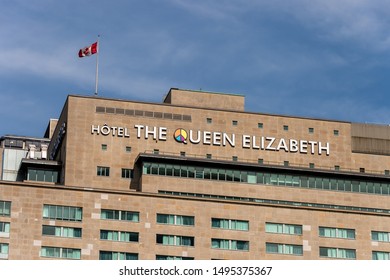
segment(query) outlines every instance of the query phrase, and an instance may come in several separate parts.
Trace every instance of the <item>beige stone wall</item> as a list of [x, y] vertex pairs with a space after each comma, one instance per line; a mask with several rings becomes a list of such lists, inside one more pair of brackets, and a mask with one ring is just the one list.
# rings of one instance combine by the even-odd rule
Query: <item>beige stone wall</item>
[[[138, 154], [146, 151], [151, 152], [155, 149], [159, 150], [160, 154], [175, 155], [185, 152], [186, 156], [204, 158], [210, 153], [214, 159], [231, 160], [233, 156], [237, 156], [239, 161], [257, 163], [260, 158], [267, 164], [283, 165], [286, 160], [290, 166], [308, 167], [312, 163], [318, 168], [332, 170], [337, 166], [342, 170], [354, 171], [359, 172], [359, 168], [365, 168], [366, 172], [384, 174], [384, 170], [390, 167], [390, 157], [374, 155], [351, 153], [351, 127], [350, 123], [259, 114], [179, 107], [162, 104], [153, 104], [112, 100], [89, 97], [81, 97], [69, 96], [69, 112], [67, 118], [66, 153], [61, 160], [65, 163], [66, 184], [74, 186], [90, 186], [119, 189], [129, 189], [129, 181], [121, 178], [121, 168], [133, 168], [135, 160]], [[291, 139], [320, 142], [324, 145], [329, 142], [329, 156], [324, 150], [319, 156], [316, 143], [314, 155], [307, 147], [307, 153], [255, 149], [251, 143], [251, 148], [243, 148], [242, 135], [256, 136], [257, 141], [255, 145], [259, 145], [261, 137], [275, 137], [274, 149], [282, 138], [287, 141]], [[173, 133], [178, 128], [183, 128], [188, 132], [193, 129], [195, 139], [198, 131], [214, 133], [225, 133], [229, 136], [235, 135], [235, 147], [209, 144], [177, 143], [173, 137]], [[122, 114], [102, 113], [96, 113], [96, 107], [105, 107], [154, 112], [179, 114], [191, 116], [191, 121], [187, 121], [140, 116], [130, 116]], [[131, 137], [121, 137], [91, 133], [92, 126], [105, 126], [126, 128]], [[153, 139], [152, 133], [145, 135], [146, 128], [142, 129], [138, 139], [136, 125], [148, 126], [149, 130], [163, 128], [166, 134], [165, 140]], [[110, 178], [104, 178], [96, 176], [96, 166], [110, 166]], [[102, 151], [102, 144], [107, 145], [107, 150]], [[126, 152], [126, 146], [131, 147], [131, 152]], [[258, 128], [258, 123], [262, 123], [264, 128]], [[309, 128], [313, 128], [314, 132], [309, 134]], [[211, 118], [211, 123], [207, 123], [207, 118]], [[288, 131], [284, 130], [283, 126], [288, 126]], [[339, 135], [334, 135], [334, 130], [338, 131]], [[237, 121], [237, 125], [233, 125], [232, 121]]]
[[245, 101], [245, 97], [242, 95], [233, 94], [213, 93], [200, 91], [186, 90], [175, 89], [171, 89], [165, 98], [164, 103], [175, 105], [184, 106], [206, 108], [227, 110], [244, 111]]
[[[68, 187], [60, 188], [51, 186], [43, 187], [27, 184], [0, 183], [0, 196], [2, 200], [12, 201], [12, 217], [0, 217], [1, 221], [11, 222], [10, 238], [0, 238], [0, 242], [9, 244], [9, 259], [39, 259], [41, 246], [67, 247], [82, 249], [82, 259], [98, 259], [99, 250], [139, 253], [139, 259], [155, 259], [156, 254], [193, 257], [200, 259], [319, 259], [319, 247], [324, 246], [356, 249], [358, 259], [371, 259], [372, 250], [390, 252], [390, 243], [371, 242], [371, 230], [390, 231], [389, 216], [346, 213], [333, 211], [313, 211], [308, 209], [262, 206], [249, 203], [226, 202], [185, 198], [168, 198], [152, 194], [143, 194], [131, 192], [109, 192], [77, 189]], [[67, 205], [83, 207], [83, 222], [51, 221], [42, 218], [43, 204]], [[100, 220], [100, 212], [103, 208], [108, 209], [140, 211], [140, 223]], [[83, 235], [81, 239], [42, 236], [42, 225], [82, 227]], [[265, 242], [271, 242], [304, 245], [304, 256], [273, 255], [265, 253]], [[139, 243], [112, 242], [100, 240], [100, 229], [106, 229], [139, 232]], [[245, 252], [211, 249], [211, 238], [246, 240], [250, 241], [250, 250]], [[156, 224], [156, 213], [188, 215], [195, 216], [195, 227]], [[248, 220], [250, 231], [246, 232], [211, 228], [211, 218], [220, 218]], [[156, 245], [156, 234], [195, 236], [195, 247]], [[356, 230], [356, 240], [318, 237], [318, 226], [351, 228]], [[265, 222], [285, 223], [303, 225], [303, 234], [299, 236], [291, 235], [265, 233]], [[372, 200], [372, 196], [362, 195], [362, 200]], [[379, 204], [374, 202], [372, 206]]]

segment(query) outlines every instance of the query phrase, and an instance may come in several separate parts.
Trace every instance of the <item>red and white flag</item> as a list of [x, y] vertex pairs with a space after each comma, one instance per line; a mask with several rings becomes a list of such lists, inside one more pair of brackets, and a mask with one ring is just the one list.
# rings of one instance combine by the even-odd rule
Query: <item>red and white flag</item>
[[91, 45], [86, 47], [79, 50], [78, 56], [81, 57], [89, 56], [97, 53], [98, 51], [98, 42], [96, 42]]

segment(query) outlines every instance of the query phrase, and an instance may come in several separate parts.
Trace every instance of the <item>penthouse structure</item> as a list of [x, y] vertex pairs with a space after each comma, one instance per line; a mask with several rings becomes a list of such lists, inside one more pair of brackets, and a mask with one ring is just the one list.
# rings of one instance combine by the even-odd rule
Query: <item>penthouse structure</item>
[[[52, 120], [44, 138], [33, 141], [9, 136], [1, 137], [0, 226], [0, 259], [140, 259], [144, 260], [163, 259], [297, 259], [390, 259], [390, 126], [247, 112], [244, 107], [245, 96], [178, 89], [172, 88], [161, 103], [155, 103], [113, 99], [96, 96], [68, 96], [58, 120]], [[11, 145], [12, 140], [20, 144]]]

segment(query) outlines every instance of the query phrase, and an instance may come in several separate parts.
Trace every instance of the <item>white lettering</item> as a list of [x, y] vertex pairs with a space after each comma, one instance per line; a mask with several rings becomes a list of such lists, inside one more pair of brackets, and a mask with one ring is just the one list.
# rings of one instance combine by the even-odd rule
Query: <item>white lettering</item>
[[189, 138], [191, 143], [196, 144], [200, 143], [201, 140], [200, 131], [197, 131], [197, 139], [194, 139], [193, 136], [193, 132], [191, 129], [189, 132]]
[[145, 127], [142, 125], [137, 125], [133, 126], [137, 129], [137, 138], [140, 139], [141, 137], [141, 130]]
[[315, 154], [315, 145], [318, 143], [314, 141], [310, 141], [308, 142], [311, 147], [311, 154]]
[[235, 134], [232, 134], [230, 139], [229, 136], [225, 133], [223, 133], [223, 146], [226, 146], [226, 142], [228, 142], [229, 143], [231, 147], [235, 147]]
[[152, 135], [154, 140], [158, 139], [157, 138], [157, 132], [156, 127], [154, 127], [150, 130], [149, 131], [149, 126], [145, 126], [145, 139], [148, 139], [148, 136], [151, 135]]
[[260, 149], [260, 146], [256, 145], [256, 136], [253, 136], [252, 139], [253, 139], [252, 148], [255, 149]]
[[211, 132], [205, 131], [204, 130], [203, 137], [203, 144], [205, 144], [210, 145], [211, 143]]
[[275, 150], [275, 147], [272, 147], [273, 143], [275, 142], [275, 138], [273, 137], [266, 137], [266, 140], [271, 142], [267, 145], [266, 150]]
[[321, 155], [323, 150], [327, 151], [326, 152], [326, 155], [329, 156], [330, 152], [330, 147], [329, 142], [326, 142], [325, 146], [322, 146], [322, 144], [320, 141], [318, 145], [319, 147], [319, 155]]
[[126, 127], [124, 130], [124, 136], [127, 138], [131, 136], [128, 134], [128, 130]]
[[97, 126], [92, 125], [91, 130], [91, 134], [94, 134], [96, 132], [97, 135], [99, 135], [100, 130], [100, 126], [99, 125]]
[[219, 132], [214, 132], [213, 135], [213, 145], [220, 146], [221, 144], [221, 133]]
[[300, 153], [307, 153], [307, 141], [305, 140], [300, 140]]
[[287, 153], [288, 151], [288, 147], [286, 143], [285, 139], [281, 138], [278, 145], [276, 149], [276, 150], [280, 151], [278, 150], [284, 149]]
[[290, 152], [294, 152], [292, 153], [298, 152], [299, 148], [298, 147], [298, 141], [294, 139], [290, 139]]
[[167, 128], [163, 127], [159, 127], [159, 140], [165, 141], [167, 140], [166, 135], [167, 137]]
[[243, 148], [251, 148], [251, 137], [248, 135], [243, 135]]

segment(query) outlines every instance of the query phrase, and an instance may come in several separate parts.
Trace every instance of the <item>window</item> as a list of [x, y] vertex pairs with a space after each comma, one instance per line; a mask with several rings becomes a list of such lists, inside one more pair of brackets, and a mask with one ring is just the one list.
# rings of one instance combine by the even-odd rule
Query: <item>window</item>
[[386, 170], [384, 171], [385, 175], [390, 175], [390, 170]]
[[99, 251], [99, 260], [138, 260], [138, 254], [136, 253], [121, 252], [103, 251]]
[[82, 221], [82, 208], [80, 207], [65, 206], [51, 205], [44, 205], [43, 210], [43, 218], [46, 219], [62, 220], [71, 221]]
[[286, 167], [290, 166], [289, 165], [289, 161], [284, 161], [283, 165]]
[[238, 121], [237, 120], [233, 120], [232, 123], [233, 126], [237, 126], [238, 125]]
[[133, 178], [133, 170], [131, 169], [122, 168], [122, 173], [121, 173], [122, 175], [121, 176], [122, 178], [131, 179]]
[[82, 236], [82, 230], [81, 228], [63, 227], [59, 226], [55, 226], [43, 225], [42, 228], [42, 235], [46, 235], [59, 237], [76, 238], [81, 238]]
[[261, 158], [258, 159], [258, 164], [261, 164], [261, 166], [264, 162], [265, 161]]
[[9, 245], [9, 244], [4, 243], [0, 243], [0, 259], [8, 259]]
[[185, 157], [186, 156], [186, 152], [182, 151], [180, 152], [180, 156]]
[[309, 128], [308, 131], [311, 135], [312, 134], [314, 133], [314, 128]]
[[28, 168], [27, 173], [27, 180], [32, 181], [48, 182], [52, 182], [57, 183], [58, 181], [58, 171], [50, 170], [38, 169], [32, 168]]
[[206, 118], [206, 120], [207, 124], [211, 124], [212, 122], [212, 118]]
[[132, 149], [132, 147], [128, 146], [127, 145], [125, 149], [126, 153], [130, 153]]
[[315, 168], [315, 164], [313, 163], [309, 163], [309, 168], [313, 168], [311, 169]]
[[249, 221], [239, 220], [230, 219], [226, 219], [212, 218], [211, 220], [211, 224], [212, 228], [226, 229], [231, 230], [235, 230], [248, 231], [249, 229]]
[[42, 247], [41, 250], [41, 257], [57, 258], [68, 259], [76, 259], [80, 260], [81, 258], [81, 250], [79, 249], [68, 248], [52, 247]]
[[337, 172], [338, 171], [340, 170], [340, 166], [336, 165], [335, 164], [334, 168]]
[[100, 239], [103, 240], [119, 241], [124, 242], [138, 242], [139, 240], [139, 233], [135, 232], [126, 232], [116, 231], [104, 230], [100, 230]]
[[159, 149], [154, 149], [153, 152], [153, 154], [159, 154]]
[[258, 128], [261, 129], [263, 128], [263, 123], [258, 123]]
[[320, 247], [320, 254], [319, 252], [320, 257], [338, 258], [345, 259], [356, 259], [356, 250], [354, 249], [333, 248], [324, 247]]
[[390, 260], [390, 252], [383, 252], [377, 251], [373, 251], [372, 254], [372, 260]]
[[194, 226], [194, 220], [195, 220], [194, 216], [173, 215], [165, 214], [157, 214], [157, 218], [156, 219], [159, 224], [181, 225], [190, 226]]
[[373, 231], [371, 233], [371, 237], [373, 241], [386, 242], [390, 242], [390, 234], [389, 232]]
[[333, 132], [335, 136], [339, 136], [339, 130], [334, 130]]
[[174, 256], [160, 255], [156, 255], [156, 260], [194, 260], [194, 258], [192, 257], [188, 257]]
[[303, 247], [302, 245], [286, 244], [270, 243], [266, 243], [266, 253], [277, 254], [282, 254], [295, 255], [302, 256], [303, 254]]
[[[170, 176], [186, 178], [191, 178], [207, 180], [232, 181], [254, 184], [262, 184], [278, 186], [285, 186], [316, 189], [360, 193], [371, 193], [379, 195], [390, 195], [390, 183], [386, 182], [374, 182], [375, 178], [371, 179], [367, 177], [363, 180], [357, 178], [352, 181], [350, 178], [313, 176], [308, 177], [302, 174], [293, 174], [277, 173], [259, 172], [235, 169], [214, 168], [198, 166], [156, 163], [144, 163], [142, 170], [143, 174], [150, 174], [164, 176]], [[309, 166], [314, 169], [314, 162]], [[259, 164], [262, 164], [262, 159], [259, 159]]]
[[302, 233], [302, 226], [300, 225], [285, 224], [277, 223], [268, 223], [267, 221], [266, 225], [266, 229], [265, 227], [267, 233], [289, 234], [294, 235], [301, 235]]
[[194, 243], [195, 239], [194, 237], [186, 236], [166, 235], [158, 234], [156, 236], [156, 243], [158, 244], [176, 246], [190, 246], [192, 247], [196, 245]]
[[334, 228], [328, 227], [319, 227], [319, 236], [322, 237], [338, 238], [351, 239], [355, 239], [355, 230], [353, 229]]
[[120, 210], [116, 210], [102, 209], [101, 212], [101, 219], [115, 220], [119, 220], [135, 222], [139, 222], [139, 212], [127, 211]]
[[10, 223], [8, 222], [0, 222], [0, 238], [2, 237], [9, 238], [10, 228]]
[[97, 169], [97, 176], [109, 176], [110, 170], [110, 168], [108, 167], [98, 166]]
[[232, 156], [232, 161], [238, 161], [238, 157], [236, 156]]
[[212, 159], [212, 154], [206, 154], [206, 158], [208, 159]]
[[107, 149], [107, 144], [102, 144], [101, 146], [101, 150], [104, 151], [108, 150]]
[[288, 125], [283, 125], [283, 129], [284, 131], [288, 131], [289, 129]]
[[0, 216], [5, 216], [9, 217], [11, 213], [11, 202], [7, 201], [0, 201]]
[[211, 248], [214, 249], [234, 250], [245, 251], [249, 251], [249, 241], [234, 240], [220, 239], [211, 239]]

